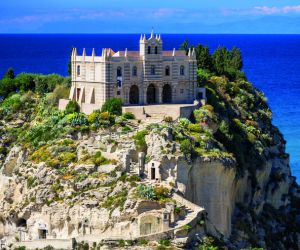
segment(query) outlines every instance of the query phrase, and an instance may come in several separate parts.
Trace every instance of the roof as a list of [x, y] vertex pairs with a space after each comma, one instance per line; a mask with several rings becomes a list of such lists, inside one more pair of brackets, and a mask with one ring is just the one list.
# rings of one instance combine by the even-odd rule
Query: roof
[[[138, 51], [127, 51], [127, 56], [130, 57], [138, 57], [140, 56], [140, 52]], [[125, 51], [118, 51], [118, 52], [114, 54], [114, 56], [118, 56], [123, 57], [125, 56]]]
[[[186, 52], [183, 50], [176, 50], [175, 52], [175, 56], [186, 56]], [[173, 56], [173, 51], [163, 51], [163, 56], [167, 56], [168, 57]]]

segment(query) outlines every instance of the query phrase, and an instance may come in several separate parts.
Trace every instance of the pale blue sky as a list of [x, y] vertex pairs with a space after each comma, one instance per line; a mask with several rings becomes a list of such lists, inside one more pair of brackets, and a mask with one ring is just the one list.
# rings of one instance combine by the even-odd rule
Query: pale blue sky
[[203, 0], [154, 0], [145, 2], [141, 0], [30, 0], [23, 1], [18, 0], [0, 0], [0, 33], [135, 33], [148, 32], [153, 26], [156, 32], [167, 33], [300, 33], [300, 0]]

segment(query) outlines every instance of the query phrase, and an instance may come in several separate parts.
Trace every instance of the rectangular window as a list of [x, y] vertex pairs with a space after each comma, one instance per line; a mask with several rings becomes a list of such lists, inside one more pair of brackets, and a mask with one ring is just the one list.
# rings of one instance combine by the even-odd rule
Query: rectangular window
[[80, 88], [75, 89], [77, 90], [76, 92], [76, 96], [78, 102], [79, 101], [81, 90]]
[[180, 93], [183, 94], [184, 93], [184, 89], [180, 89]]
[[121, 91], [117, 91], [117, 95], [121, 95]]

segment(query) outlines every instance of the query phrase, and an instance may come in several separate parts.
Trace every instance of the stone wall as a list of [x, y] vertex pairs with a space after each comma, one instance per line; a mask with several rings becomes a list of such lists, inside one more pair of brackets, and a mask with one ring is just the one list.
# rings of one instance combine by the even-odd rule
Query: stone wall
[[69, 250], [67, 249], [72, 249], [72, 240], [70, 239], [65, 240], [53, 239], [54, 240], [46, 239], [48, 240], [29, 241], [20, 242], [13, 244], [14, 248], [20, 247], [25, 245], [26, 249], [42, 249], [50, 245], [51, 246], [55, 249], [64, 249]]

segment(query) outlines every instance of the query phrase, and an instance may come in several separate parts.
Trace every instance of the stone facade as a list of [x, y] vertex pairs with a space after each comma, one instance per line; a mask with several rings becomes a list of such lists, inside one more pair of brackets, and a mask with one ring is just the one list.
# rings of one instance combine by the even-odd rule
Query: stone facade
[[69, 99], [77, 101], [80, 105], [83, 112], [90, 113], [95, 109], [99, 109], [106, 100], [113, 97], [120, 97], [123, 101], [124, 105], [143, 105], [169, 103], [191, 103], [198, 98], [197, 77], [196, 69], [197, 65], [195, 51], [191, 49], [187, 55], [183, 50], [163, 51], [163, 42], [160, 35], [154, 36], [153, 32], [148, 40], [144, 34], [140, 39], [140, 51], [127, 51], [129, 50], [115, 52], [111, 49], [102, 49], [102, 56], [96, 56], [94, 49], [91, 56], [87, 56], [84, 48], [82, 56], [78, 56], [75, 48], [72, 53], [72, 84]]

